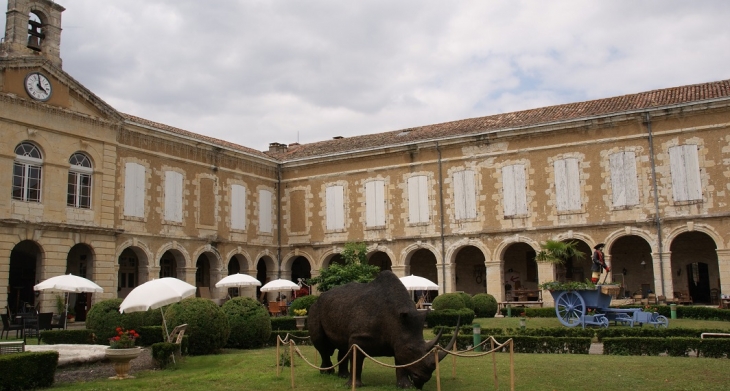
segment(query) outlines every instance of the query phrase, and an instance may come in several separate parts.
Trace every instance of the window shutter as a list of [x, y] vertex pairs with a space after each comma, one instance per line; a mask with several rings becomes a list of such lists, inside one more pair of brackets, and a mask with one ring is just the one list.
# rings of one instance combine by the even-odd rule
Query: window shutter
[[581, 210], [579, 168], [578, 159], [571, 158], [555, 161], [554, 165], [557, 205], [559, 211]]
[[231, 188], [231, 227], [234, 229], [245, 230], [246, 222], [246, 213], [245, 206], [246, 188], [243, 186], [234, 184]]
[[455, 210], [455, 220], [461, 220], [466, 218], [466, 204], [464, 184], [465, 171], [454, 172], [452, 181], [453, 183], [453, 187]]
[[669, 148], [670, 166], [672, 181], [673, 196], [675, 201], [685, 201], [689, 200], [686, 174], [686, 165], [684, 161], [684, 150], [683, 146], [677, 146]]
[[613, 206], [619, 207], [627, 205], [627, 198], [625, 182], [625, 176], [626, 174], [624, 166], [624, 157], [622, 152], [611, 155], [609, 159], [610, 171], [611, 175], [612, 191]]
[[420, 221], [419, 214], [419, 184], [418, 177], [409, 177], [408, 180], [408, 192], [409, 214], [409, 223], [417, 223]]
[[366, 183], [365, 192], [366, 190], [366, 224], [368, 227], [383, 226], [385, 225], [385, 216], [384, 181], [381, 181], [371, 181]]
[[515, 205], [515, 215], [527, 215], [526, 183], [525, 170], [525, 165], [513, 165], [514, 183]]
[[453, 176], [453, 184], [455, 207], [455, 218], [458, 220], [474, 218], [476, 217], [476, 204], [475, 181], [475, 173], [471, 170], [462, 170], [464, 171], [455, 172]]
[[172, 171], [165, 171], [165, 220], [169, 221], [182, 222], [182, 174]]
[[129, 162], [125, 164], [125, 189], [124, 214], [128, 216], [139, 217], [144, 217], [145, 182], [145, 167], [136, 163]]
[[428, 185], [426, 176], [418, 176], [418, 193], [419, 220], [417, 221], [424, 223], [429, 221], [429, 213], [428, 192], [427, 185]]
[[683, 146], [686, 177], [687, 187], [687, 196], [689, 200], [702, 200], [702, 193], [698, 154], [698, 150], [696, 145], [690, 144]]
[[259, 228], [260, 232], [265, 233], [272, 233], [272, 193], [267, 190], [259, 190]]
[[557, 207], [558, 211], [563, 211], [568, 210], [568, 200], [567, 177], [566, 167], [565, 160], [558, 160], [554, 162], [555, 188], [556, 186], [556, 199]]
[[344, 190], [343, 186], [330, 186], [326, 188], [326, 222], [327, 230], [338, 230], [344, 228]]
[[516, 198], [515, 189], [514, 166], [502, 166], [503, 200], [503, 207], [505, 216], [511, 216], [516, 215]]

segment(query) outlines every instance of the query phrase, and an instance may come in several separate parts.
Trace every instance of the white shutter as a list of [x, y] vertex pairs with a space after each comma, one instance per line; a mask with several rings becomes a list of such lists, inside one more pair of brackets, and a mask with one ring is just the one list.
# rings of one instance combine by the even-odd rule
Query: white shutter
[[515, 206], [515, 215], [526, 215], [527, 213], [526, 182], [525, 171], [525, 165], [512, 165], [513, 169]]
[[688, 200], [702, 200], [702, 193], [700, 171], [699, 167], [698, 150], [696, 145], [690, 144], [688, 145], [683, 145], [685, 169], [687, 186], [687, 194]]
[[612, 189], [612, 201], [614, 207], [627, 206], [627, 198], [625, 182], [625, 173], [623, 152], [619, 152], [611, 155], [609, 161], [611, 179]]
[[409, 223], [417, 223], [420, 221], [419, 214], [419, 182], [418, 177], [415, 176], [408, 178], [408, 192], [409, 214]]
[[638, 205], [638, 183], [636, 175], [636, 164], [634, 152], [620, 152], [611, 155], [609, 161], [612, 189], [612, 198], [613, 206], [617, 207], [634, 205]]
[[246, 193], [246, 188], [243, 186], [234, 184], [231, 188], [231, 229], [245, 230], [246, 226], [246, 211], [245, 207]]
[[428, 183], [426, 175], [418, 177], [418, 197], [419, 217], [418, 222], [425, 223], [429, 221], [429, 213], [428, 190]]
[[554, 162], [556, 193], [557, 205], [558, 211], [581, 210], [580, 187], [580, 183], [578, 159], [574, 158], [567, 158], [569, 159], [558, 160]]
[[579, 168], [578, 159], [571, 158], [566, 160], [566, 166], [568, 190], [568, 198], [569, 210], [581, 210], [580, 185]]
[[554, 174], [555, 178], [556, 198], [557, 207], [558, 211], [564, 211], [568, 210], [568, 201], [567, 176], [565, 164], [565, 160], [558, 160], [554, 162]]
[[326, 224], [327, 230], [339, 230], [344, 228], [344, 190], [343, 186], [330, 186], [326, 188]]
[[671, 171], [673, 195], [675, 201], [688, 201], [687, 181], [685, 167], [683, 146], [676, 146], [669, 148], [670, 166]]
[[145, 182], [145, 167], [136, 163], [129, 162], [125, 164], [125, 189], [124, 214], [128, 216], [140, 217], [144, 217]]
[[464, 217], [471, 219], [476, 218], [476, 194], [475, 175], [474, 171], [466, 170], [464, 173], [464, 183], [465, 205], [466, 216]]
[[420, 223], [429, 221], [428, 185], [428, 181], [425, 175], [413, 176], [408, 179], [409, 223]]
[[626, 197], [626, 205], [639, 205], [639, 197], [637, 173], [636, 160], [635, 152], [624, 152], [623, 157], [624, 177], [625, 179], [624, 186]]
[[381, 181], [373, 181], [367, 182], [365, 187], [366, 197], [366, 226], [370, 227], [383, 226], [385, 225], [385, 211], [384, 188], [384, 181]]
[[267, 190], [259, 190], [259, 231], [263, 233], [272, 233], [272, 193]]
[[182, 222], [182, 191], [183, 179], [182, 174], [172, 171], [165, 171], [165, 211], [164, 209], [165, 216], [165, 220], [169, 221]]
[[455, 211], [455, 220], [461, 220], [466, 218], [466, 205], [464, 183], [465, 171], [454, 172], [452, 180], [454, 197]]
[[516, 201], [515, 189], [514, 166], [502, 166], [503, 200], [503, 207], [505, 216], [513, 216], [517, 214], [516, 209], [515, 201]]

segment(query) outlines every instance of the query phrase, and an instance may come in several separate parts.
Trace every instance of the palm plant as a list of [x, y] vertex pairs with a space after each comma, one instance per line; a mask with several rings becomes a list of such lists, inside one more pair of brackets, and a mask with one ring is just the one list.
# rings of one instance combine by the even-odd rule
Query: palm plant
[[542, 250], [536, 254], [535, 260], [539, 262], [545, 262], [554, 264], [563, 265], [570, 259], [575, 257], [582, 258], [585, 254], [577, 249], [578, 243], [577, 241], [564, 242], [552, 240], [548, 240], [543, 244], [541, 244]]

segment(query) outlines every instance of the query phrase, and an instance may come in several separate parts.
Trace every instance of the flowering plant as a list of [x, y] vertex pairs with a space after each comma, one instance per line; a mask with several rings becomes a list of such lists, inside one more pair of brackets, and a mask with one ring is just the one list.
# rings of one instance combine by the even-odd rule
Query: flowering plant
[[137, 332], [133, 330], [126, 330], [120, 327], [116, 328], [117, 335], [111, 338], [110, 339], [110, 349], [123, 349], [130, 348], [134, 347], [135, 341], [139, 336]]
[[306, 316], [307, 314], [307, 310], [305, 309], [294, 309], [293, 311], [295, 315], [300, 316]]

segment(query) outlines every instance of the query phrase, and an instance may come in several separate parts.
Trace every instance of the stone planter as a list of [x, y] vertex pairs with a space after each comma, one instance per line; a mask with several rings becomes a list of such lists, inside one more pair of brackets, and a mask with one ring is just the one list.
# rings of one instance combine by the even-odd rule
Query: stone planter
[[295, 322], [296, 320], [296, 325], [298, 330], [303, 330], [305, 325], [305, 322], [307, 318], [307, 316], [294, 316]]
[[121, 379], [134, 378], [128, 374], [130, 369], [132, 360], [138, 357], [142, 350], [140, 347], [132, 347], [134, 348], [117, 349], [107, 348], [104, 355], [112, 362], [117, 375], [109, 378], [111, 379]]

